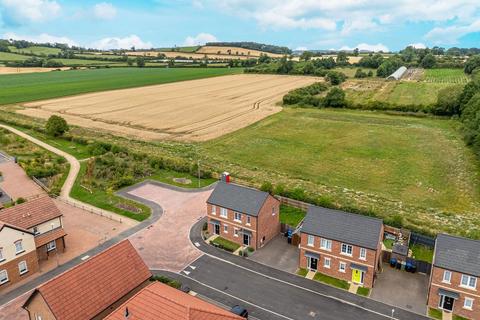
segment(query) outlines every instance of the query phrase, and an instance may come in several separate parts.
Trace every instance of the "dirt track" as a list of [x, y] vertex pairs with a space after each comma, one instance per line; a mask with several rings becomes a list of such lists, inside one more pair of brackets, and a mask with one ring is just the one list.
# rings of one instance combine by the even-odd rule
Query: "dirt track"
[[24, 104], [27, 109], [18, 112], [35, 117], [46, 118], [53, 114], [61, 114], [70, 124], [111, 131], [115, 133], [145, 139], [172, 139], [202, 141], [217, 137], [249, 125], [281, 110], [277, 104], [288, 91], [298, 87], [303, 87], [321, 79], [312, 77], [267, 75], [234, 75], [129, 89], [102, 92]]

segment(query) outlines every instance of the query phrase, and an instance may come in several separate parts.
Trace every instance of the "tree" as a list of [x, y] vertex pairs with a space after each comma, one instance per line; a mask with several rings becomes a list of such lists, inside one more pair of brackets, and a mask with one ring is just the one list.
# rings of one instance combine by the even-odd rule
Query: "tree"
[[271, 58], [266, 54], [262, 54], [264, 53], [260, 54], [260, 56], [258, 60], [259, 63], [269, 63], [271, 62]]
[[145, 58], [141, 56], [137, 56], [136, 61], [137, 67], [141, 67], [139, 68], [145, 67]]
[[61, 136], [70, 129], [65, 119], [59, 116], [53, 115], [48, 119], [48, 120], [45, 128], [48, 134], [52, 136]]
[[401, 65], [402, 67], [402, 61], [397, 57], [391, 57], [383, 62], [379, 67], [377, 70], [377, 76], [380, 77], [387, 77], [397, 70]]
[[441, 89], [438, 93], [437, 98], [437, 102], [435, 106], [432, 111], [434, 114], [441, 115], [452, 115], [460, 113], [460, 97], [463, 91], [463, 85], [454, 85], [456, 86], [451, 86]]
[[293, 62], [294, 61], [288, 60], [286, 56], [285, 56], [281, 58], [279, 68], [278, 66], [277, 73], [282, 74], [288, 74], [292, 70], [294, 66]]
[[324, 99], [324, 106], [327, 107], [340, 108], [345, 106], [346, 104], [345, 96], [345, 92], [341, 89], [337, 87], [334, 87], [329, 91]]
[[467, 74], [472, 74], [472, 73], [476, 68], [480, 68], [480, 55], [476, 55], [469, 58], [465, 64], [464, 72]]
[[353, 55], [355, 56], [359, 56], [359, 49], [357, 48], [356, 47], [353, 51]]
[[360, 69], [357, 69], [355, 74], [354, 77], [357, 78], [366, 78], [368, 76], [367, 73], [363, 71], [363, 70], [359, 68]]
[[303, 73], [306, 74], [314, 74], [315, 70], [315, 68], [314, 64], [310, 61], [306, 62], [303, 68]]
[[345, 81], [347, 77], [346, 76], [346, 75], [340, 72], [336, 71], [329, 71], [326, 75], [326, 79], [333, 85], [337, 85]]
[[428, 69], [433, 68], [436, 64], [436, 59], [434, 55], [430, 53], [426, 55], [425, 56], [421, 61], [421, 66], [426, 69]]
[[346, 52], [344, 51], [342, 51], [337, 54], [336, 64], [341, 66], [344, 65], [348, 65], [348, 57]]
[[132, 59], [128, 59], [127, 57], [127, 61], [126, 61], [128, 66], [132, 66], [133, 64], [133, 60]]
[[309, 51], [303, 51], [300, 57], [300, 60], [307, 61], [311, 60], [312, 56], [313, 58], [313, 53]]

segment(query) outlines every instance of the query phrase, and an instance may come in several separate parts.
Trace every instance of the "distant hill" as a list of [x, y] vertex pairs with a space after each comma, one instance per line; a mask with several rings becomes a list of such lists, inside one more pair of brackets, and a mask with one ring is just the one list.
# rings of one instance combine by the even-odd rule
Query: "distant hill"
[[288, 47], [284, 47], [272, 45], [263, 44], [254, 42], [210, 42], [205, 44], [208, 46], [212, 46], [231, 47], [235, 47], [254, 50], [272, 53], [279, 54], [290, 54], [293, 52]]

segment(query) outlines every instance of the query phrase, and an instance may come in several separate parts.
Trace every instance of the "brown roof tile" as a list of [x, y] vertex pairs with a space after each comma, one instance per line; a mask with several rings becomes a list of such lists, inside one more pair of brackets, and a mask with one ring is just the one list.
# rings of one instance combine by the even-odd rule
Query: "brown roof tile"
[[6, 209], [0, 210], [0, 220], [6, 223], [26, 229], [29, 229], [40, 224], [61, 216], [62, 214], [51, 198], [47, 196], [44, 196]]
[[129, 312], [129, 320], [241, 320], [242, 318], [216, 306], [159, 282], [155, 282], [140, 291], [108, 316], [104, 320], [125, 320], [125, 311], [128, 306]]
[[29, 302], [34, 294], [40, 293], [55, 316], [57, 320], [70, 320], [91, 319], [147, 280], [151, 275], [150, 271], [129, 241], [124, 240], [81, 264], [56, 277], [37, 288], [25, 304], [24, 308], [28, 309]]
[[66, 236], [66, 231], [62, 228], [58, 228], [40, 235], [35, 237], [35, 243], [37, 248], [59, 238]]

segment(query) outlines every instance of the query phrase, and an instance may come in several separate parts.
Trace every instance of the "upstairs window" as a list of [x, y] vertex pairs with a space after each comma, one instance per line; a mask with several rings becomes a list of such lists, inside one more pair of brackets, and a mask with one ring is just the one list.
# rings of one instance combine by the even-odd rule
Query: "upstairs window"
[[211, 213], [212, 215], [216, 215], [216, 206], [212, 205], [211, 208]]
[[242, 216], [242, 214], [237, 212], [235, 212], [234, 215], [234, 220], [240, 222], [241, 222]]
[[476, 282], [477, 278], [472, 276], [466, 275], [462, 275], [461, 280], [461, 286], [471, 289], [475, 289], [476, 287]]
[[251, 224], [251, 217], [249, 216], [247, 216], [247, 219], [246, 224], [249, 225]]
[[314, 236], [312, 235], [308, 235], [307, 238], [307, 244], [308, 246], [312, 246], [313, 248], [314, 244]]
[[350, 245], [346, 244], [342, 244], [341, 247], [341, 253], [347, 255], [351, 256], [353, 251], [353, 247]]
[[360, 250], [359, 259], [364, 260], [366, 260], [367, 254], [367, 250], [364, 248], [360, 248]]
[[322, 238], [321, 240], [320, 247], [321, 249], [331, 251], [332, 245], [332, 241], [327, 239]]
[[28, 269], [26, 261], [21, 261], [18, 265], [20, 275], [22, 275], [28, 272]]
[[24, 252], [22, 240], [19, 240], [15, 242], [15, 246], [16, 254], [18, 254]]
[[443, 275], [443, 279], [442, 281], [446, 283], [450, 283], [451, 281], [451, 275], [452, 275], [451, 271], [445, 270]]
[[220, 216], [226, 218], [227, 218], [227, 209], [225, 208], [221, 208], [220, 211]]
[[0, 248], [0, 261], [6, 260], [5, 259], [3, 253], [3, 248]]

